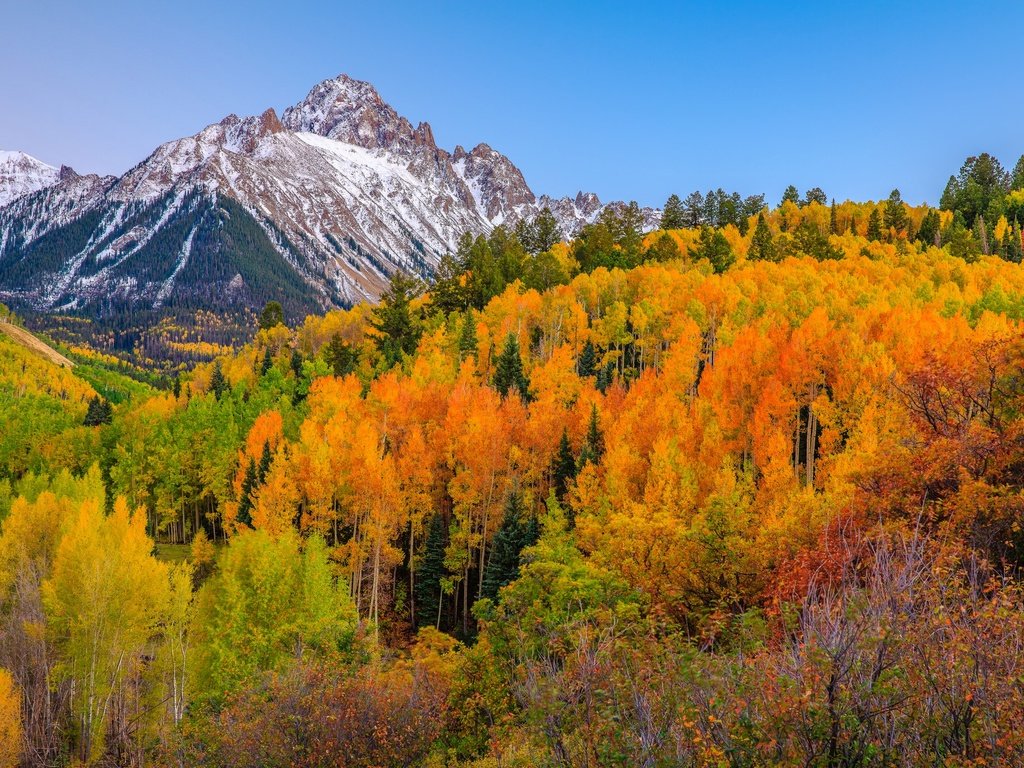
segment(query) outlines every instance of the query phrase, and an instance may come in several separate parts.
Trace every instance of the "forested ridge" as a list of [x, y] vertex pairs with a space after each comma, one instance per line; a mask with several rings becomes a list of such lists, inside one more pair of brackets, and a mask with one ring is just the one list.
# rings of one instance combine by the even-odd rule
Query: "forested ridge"
[[832, 203], [820, 189], [788, 191], [778, 206], [720, 191], [669, 198], [660, 231], [645, 233], [635, 205], [610, 209], [566, 244], [546, 216], [459, 243], [429, 286], [397, 273], [382, 301], [287, 324], [282, 306], [268, 302], [252, 342], [166, 380], [129, 378], [118, 362], [83, 346], [63, 349], [76, 367], [60, 366], [0, 335], [0, 766], [103, 765], [216, 766], [1013, 766], [1024, 761], [1022, 514], [1024, 510], [1024, 277], [1021, 248], [1024, 160], [1010, 174], [986, 154], [968, 160], [936, 208], [906, 205], [896, 190], [882, 203]]

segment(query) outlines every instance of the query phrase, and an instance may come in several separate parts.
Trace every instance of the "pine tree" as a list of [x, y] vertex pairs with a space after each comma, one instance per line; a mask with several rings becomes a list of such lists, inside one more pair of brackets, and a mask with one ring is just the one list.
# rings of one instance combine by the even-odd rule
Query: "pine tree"
[[260, 375], [265, 376], [273, 366], [273, 356], [269, 345], [265, 350], [264, 356], [260, 368]]
[[614, 380], [615, 365], [614, 361], [610, 361], [602, 368], [598, 370], [596, 377], [595, 386], [603, 395], [607, 390]]
[[514, 334], [509, 333], [503, 351], [496, 362], [493, 384], [503, 398], [507, 397], [510, 391], [515, 389], [524, 402], [529, 402], [529, 380], [525, 375], [518, 342]]
[[938, 212], [933, 209], [929, 209], [922, 220], [921, 226], [917, 234], [917, 238], [924, 246], [939, 245], [940, 219]]
[[799, 204], [799, 193], [797, 189], [794, 185], [788, 185], [784, 192], [779, 206], [787, 202], [791, 202], [795, 204]]
[[[600, 462], [604, 454], [605, 448], [604, 436], [600, 426], [600, 422], [596, 404], [593, 404], [592, 409], [584, 444], [584, 450], [586, 454], [586, 460], [596, 464]], [[581, 469], [585, 462], [582, 454], [579, 464]]]
[[292, 351], [290, 362], [290, 368], [296, 379], [302, 378], [303, 368], [304, 358], [301, 351], [297, 348]]
[[257, 470], [257, 481], [261, 486], [265, 481], [273, 460], [273, 457], [269, 442], [265, 442], [263, 447], [261, 456]]
[[1010, 190], [1013, 191], [1024, 190], [1024, 154], [1017, 161], [1011, 174], [1010, 183]]
[[110, 423], [112, 419], [112, 407], [109, 401], [98, 395], [90, 399], [88, 405], [86, 414], [83, 423], [84, 426], [92, 427]]
[[749, 259], [754, 260], [775, 261], [776, 251], [772, 234], [763, 213], [758, 213], [758, 218], [752, 238], [748, 254]]
[[882, 241], [882, 236], [881, 219], [878, 208], [875, 206], [872, 210], [868, 220], [867, 237], [868, 241]]
[[284, 323], [284, 315], [282, 306], [279, 302], [271, 300], [267, 302], [259, 318], [259, 327], [264, 330], [273, 328]]
[[828, 198], [824, 191], [819, 187], [814, 187], [806, 191], [803, 205], [808, 205], [812, 203], [817, 203], [821, 205], [826, 205]]
[[693, 253], [694, 260], [708, 259], [715, 273], [720, 274], [726, 271], [735, 261], [735, 256], [728, 241], [720, 230], [705, 225], [701, 231], [699, 241]]
[[1019, 264], [1022, 260], [1022, 247], [1021, 230], [1019, 225], [1015, 220], [1013, 225], [1007, 228], [1004, 238], [1006, 242], [1004, 249], [1004, 258], [1008, 261]]
[[445, 254], [441, 258], [434, 276], [434, 282], [430, 291], [431, 307], [446, 314], [464, 310], [469, 304], [469, 292], [467, 286], [467, 276], [464, 267], [453, 254]]
[[596, 351], [592, 342], [588, 339], [584, 346], [577, 363], [577, 372], [580, 377], [589, 377], [595, 375], [595, 371], [597, 362]]
[[886, 230], [892, 229], [898, 234], [906, 230], [909, 225], [909, 218], [907, 214], [905, 204], [903, 203], [899, 189], [893, 189], [886, 203], [883, 225]]
[[252, 523], [251, 513], [253, 508], [253, 495], [258, 484], [258, 472], [256, 463], [254, 459], [250, 458], [242, 484], [241, 491], [236, 519], [237, 524], [251, 527]]
[[220, 400], [223, 394], [228, 391], [229, 387], [226, 379], [224, 375], [220, 361], [218, 359], [214, 364], [210, 382], [210, 390], [214, 395], [217, 400]]
[[433, 626], [440, 628], [440, 609], [442, 593], [441, 582], [444, 575], [445, 538], [444, 521], [439, 513], [431, 519], [421, 563], [416, 571], [414, 590], [416, 605], [416, 620], [418, 627]]
[[494, 538], [489, 558], [486, 564], [481, 592], [481, 597], [496, 600], [500, 589], [516, 580], [519, 574], [521, 552], [529, 543], [531, 532], [522, 519], [525, 512], [521, 495], [513, 489], [507, 497], [503, 521]]
[[410, 303], [421, 290], [420, 282], [396, 269], [391, 276], [388, 288], [372, 311], [370, 325], [376, 332], [374, 341], [387, 367], [392, 367], [400, 361], [404, 355], [411, 355], [415, 350], [421, 335], [421, 331], [410, 310]]
[[831, 202], [830, 215], [830, 233], [834, 235], [838, 234], [837, 209], [834, 197]]
[[179, 398], [181, 394], [181, 380], [179, 375], [175, 375], [172, 385], [172, 393], [175, 399]]
[[975, 221], [973, 231], [980, 248], [982, 254], [986, 255], [990, 255], [990, 248], [986, 223], [983, 215], [979, 214]]
[[357, 368], [359, 357], [358, 353], [353, 347], [343, 340], [340, 334], [335, 334], [324, 348], [323, 352], [324, 360], [331, 368], [333, 375], [337, 377], [343, 377], [353, 372]]
[[571, 482], [576, 476], [578, 470], [576, 461], [566, 429], [564, 429], [552, 464], [552, 484], [556, 497], [560, 502], [564, 499]]
[[466, 311], [460, 334], [458, 345], [460, 360], [464, 360], [470, 357], [477, 358], [478, 342], [476, 328], [477, 324], [472, 309]]
[[674, 193], [669, 196], [666, 202], [663, 209], [660, 225], [660, 229], [664, 230], [679, 229], [686, 227], [686, 216], [681, 199]]

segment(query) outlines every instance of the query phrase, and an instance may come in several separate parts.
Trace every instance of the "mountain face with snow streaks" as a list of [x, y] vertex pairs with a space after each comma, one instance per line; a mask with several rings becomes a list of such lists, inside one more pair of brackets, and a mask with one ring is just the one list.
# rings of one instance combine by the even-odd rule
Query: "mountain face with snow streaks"
[[303, 100], [279, 116], [272, 109], [246, 119], [231, 115], [191, 136], [165, 143], [121, 177], [80, 176], [69, 168], [56, 169], [20, 152], [0, 152], [0, 300], [44, 311], [81, 311], [100, 315], [136, 309], [256, 307], [276, 297], [293, 317], [378, 296], [395, 269], [428, 277], [444, 253], [453, 250], [464, 231], [483, 235], [500, 225], [511, 227], [548, 206], [567, 236], [596, 219], [604, 207], [593, 194], [559, 199], [535, 196], [515, 164], [483, 142], [469, 152], [458, 146], [452, 153], [437, 146], [428, 123], [413, 125], [387, 104], [370, 84], [341, 76], [316, 85]]

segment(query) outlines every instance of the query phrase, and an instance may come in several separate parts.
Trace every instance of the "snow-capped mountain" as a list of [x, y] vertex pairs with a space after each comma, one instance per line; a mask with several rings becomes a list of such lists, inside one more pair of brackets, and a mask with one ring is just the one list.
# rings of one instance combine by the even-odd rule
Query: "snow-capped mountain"
[[60, 175], [59, 170], [23, 152], [0, 150], [0, 208], [18, 198], [57, 183]]
[[242, 118], [231, 115], [192, 136], [168, 142], [121, 177], [81, 176], [66, 168], [59, 171], [21, 153], [0, 153], [0, 299], [43, 309], [114, 311], [123, 308], [258, 306], [269, 298], [278, 298], [293, 315], [377, 296], [395, 268], [426, 276], [464, 232], [486, 233], [498, 225], [512, 226], [548, 206], [567, 235], [596, 218], [604, 207], [592, 193], [558, 200], [535, 196], [517, 167], [505, 156], [482, 143], [470, 151], [439, 149], [427, 122], [414, 126], [390, 107], [370, 84], [341, 76], [316, 85], [305, 99], [278, 116], [271, 108], [258, 116]]

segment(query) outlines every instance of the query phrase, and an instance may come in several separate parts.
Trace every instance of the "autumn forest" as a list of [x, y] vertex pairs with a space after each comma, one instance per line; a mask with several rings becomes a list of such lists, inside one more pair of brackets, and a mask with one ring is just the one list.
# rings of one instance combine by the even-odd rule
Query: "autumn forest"
[[611, 207], [566, 242], [548, 212], [485, 236], [465, 235], [427, 283], [397, 272], [379, 302], [297, 320], [270, 301], [240, 343], [193, 348], [182, 358], [116, 359], [93, 336], [40, 349], [24, 344], [16, 306], [0, 322], [0, 767], [105, 766], [522, 768], [616, 766], [1012, 766], [1024, 763], [1024, 350], [1024, 158], [1010, 171], [988, 154], [968, 158], [935, 207], [907, 205], [897, 189], [879, 202], [835, 202], [820, 189], [788, 190], [780, 202], [720, 190], [667, 200], [658, 230], [648, 231], [636, 204]]

